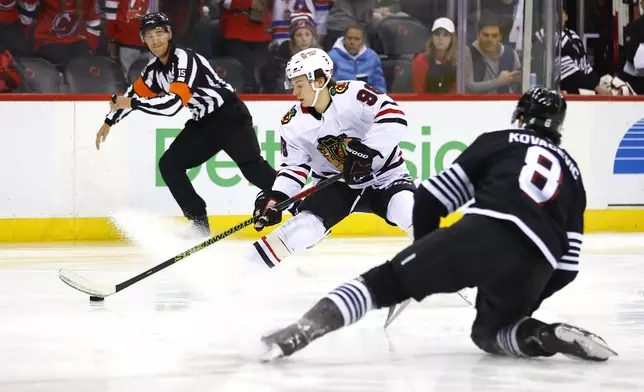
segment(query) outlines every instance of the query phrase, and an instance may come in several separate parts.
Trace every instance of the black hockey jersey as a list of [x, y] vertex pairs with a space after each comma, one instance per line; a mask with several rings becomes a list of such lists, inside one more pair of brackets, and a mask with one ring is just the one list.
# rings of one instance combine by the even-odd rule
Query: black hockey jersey
[[644, 75], [642, 72], [641, 56], [644, 49], [644, 16], [632, 21], [625, 27], [624, 32], [623, 63], [624, 61], [623, 70], [619, 76], [628, 82], [635, 92], [640, 95], [644, 95]]
[[539, 136], [534, 131], [519, 129], [492, 132], [481, 135], [455, 160], [454, 164], [435, 176], [423, 181], [421, 185], [434, 197], [441, 216], [453, 212], [474, 198], [474, 202], [465, 210], [464, 214], [477, 214], [514, 223], [536, 246], [555, 269], [577, 271], [583, 235], [583, 216], [586, 206], [585, 191], [577, 164], [564, 149]]
[[[600, 77], [594, 70], [588, 60], [585, 48], [583, 42], [576, 32], [564, 27], [560, 42], [561, 48], [561, 54], [559, 67], [554, 70], [560, 74], [560, 84], [561, 90], [571, 94], [579, 94], [579, 89], [584, 89], [594, 91], [600, 81]], [[534, 53], [542, 53], [546, 50], [544, 42], [544, 28], [535, 33], [537, 40], [533, 48]], [[541, 65], [540, 63], [534, 70], [542, 76]], [[541, 59], [543, 55], [534, 55], [535, 59]]]

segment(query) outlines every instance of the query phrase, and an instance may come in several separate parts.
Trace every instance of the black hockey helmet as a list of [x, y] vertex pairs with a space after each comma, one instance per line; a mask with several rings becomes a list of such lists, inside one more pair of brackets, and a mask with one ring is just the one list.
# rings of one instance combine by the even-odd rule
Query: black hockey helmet
[[566, 114], [567, 105], [563, 96], [557, 91], [543, 87], [535, 86], [526, 91], [519, 100], [512, 116], [512, 122], [518, 121], [527, 128], [541, 134], [559, 144], [561, 140], [561, 130]]
[[140, 35], [142, 42], [144, 39], [144, 33], [149, 30], [161, 27], [162, 28], [167, 31], [171, 31], [171, 26], [172, 24], [170, 20], [165, 14], [160, 12], [150, 13], [143, 16], [140, 27]]

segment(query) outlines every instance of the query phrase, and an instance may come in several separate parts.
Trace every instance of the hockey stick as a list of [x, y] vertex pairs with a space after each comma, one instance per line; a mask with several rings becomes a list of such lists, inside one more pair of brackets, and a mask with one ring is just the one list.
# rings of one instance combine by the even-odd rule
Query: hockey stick
[[[254, 223], [254, 218], [250, 218], [233, 227], [179, 254], [152, 268], [116, 285], [101, 285], [84, 278], [71, 270], [63, 269], [59, 270], [59, 276], [62, 281], [73, 288], [94, 297], [104, 298], [114, 294], [144, 279], [209, 246]], [[296, 201], [301, 199], [336, 182], [342, 178], [342, 173], [339, 173], [311, 187], [274, 206], [278, 210], [283, 210]]]

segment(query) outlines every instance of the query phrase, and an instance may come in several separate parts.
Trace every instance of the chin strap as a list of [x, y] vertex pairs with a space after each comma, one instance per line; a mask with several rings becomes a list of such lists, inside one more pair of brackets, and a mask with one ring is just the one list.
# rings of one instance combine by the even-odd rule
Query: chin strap
[[315, 87], [314, 82], [315, 81], [309, 83], [315, 92], [315, 96], [314, 100], [310, 106], [313, 107], [315, 106], [318, 100], [320, 92], [327, 87], [328, 84], [330, 80], [330, 79], [331, 78], [327, 79], [325, 83], [322, 87], [318, 88]]

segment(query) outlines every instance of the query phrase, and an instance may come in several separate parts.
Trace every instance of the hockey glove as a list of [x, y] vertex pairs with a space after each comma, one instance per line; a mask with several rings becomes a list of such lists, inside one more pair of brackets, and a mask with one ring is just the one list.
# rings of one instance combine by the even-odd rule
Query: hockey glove
[[440, 222], [440, 218], [446, 216], [448, 212], [439, 200], [422, 185], [415, 191], [414, 198], [414, 204], [412, 212], [412, 220], [413, 232], [415, 241], [419, 240], [436, 230], [439, 226]]
[[271, 190], [266, 190], [260, 192], [257, 196], [255, 202], [255, 208], [253, 213], [254, 221], [254, 227], [256, 231], [260, 231], [265, 227], [276, 225], [282, 221], [282, 211], [275, 210], [274, 206], [279, 203], [288, 199], [289, 197], [285, 194], [279, 191]]
[[377, 151], [365, 145], [356, 139], [351, 139], [345, 147], [345, 158], [343, 170], [343, 179], [350, 185], [357, 185], [368, 182], [373, 179], [373, 171], [372, 166], [374, 158], [378, 156], [382, 157], [382, 155]]

